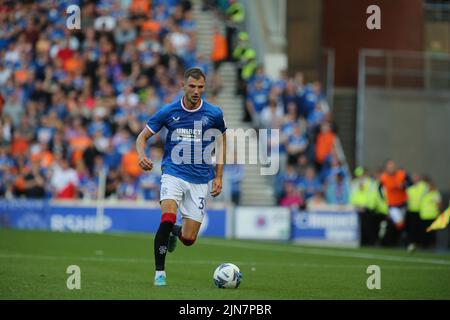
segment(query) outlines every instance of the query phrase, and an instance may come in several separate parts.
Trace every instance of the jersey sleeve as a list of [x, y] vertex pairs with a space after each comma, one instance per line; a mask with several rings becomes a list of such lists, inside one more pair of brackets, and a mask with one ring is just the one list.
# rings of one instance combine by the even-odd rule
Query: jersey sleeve
[[224, 117], [223, 112], [220, 110], [217, 115], [215, 121], [215, 125], [217, 129], [219, 129], [223, 134], [227, 129]]
[[166, 120], [166, 108], [161, 108], [161, 109], [154, 113], [147, 122], [146, 127], [154, 134], [161, 130], [162, 127], [165, 126]]

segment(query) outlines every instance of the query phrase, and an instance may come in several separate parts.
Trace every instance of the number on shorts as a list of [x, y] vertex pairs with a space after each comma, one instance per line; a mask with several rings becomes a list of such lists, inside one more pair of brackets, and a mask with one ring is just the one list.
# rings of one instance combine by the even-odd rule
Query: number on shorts
[[199, 209], [204, 209], [205, 205], [205, 198], [203, 197], [199, 197], [200, 201], [200, 204]]

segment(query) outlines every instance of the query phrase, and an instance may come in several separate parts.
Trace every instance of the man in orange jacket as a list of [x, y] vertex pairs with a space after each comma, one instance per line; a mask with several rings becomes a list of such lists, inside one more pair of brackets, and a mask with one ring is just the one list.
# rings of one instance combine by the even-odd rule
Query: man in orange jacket
[[406, 205], [408, 197], [407, 198], [406, 188], [412, 184], [409, 177], [405, 171], [397, 168], [395, 162], [392, 160], [387, 160], [385, 167], [385, 172], [382, 174], [381, 179], [380, 187], [384, 187], [386, 192], [388, 207], [389, 205], [389, 217], [395, 225], [396, 230], [400, 233], [404, 230], [405, 226]]
[[211, 60], [214, 64], [214, 70], [217, 70], [221, 63], [227, 59], [228, 50], [226, 37], [222, 34], [218, 28], [219, 27], [214, 27], [213, 38], [213, 49], [211, 55]]

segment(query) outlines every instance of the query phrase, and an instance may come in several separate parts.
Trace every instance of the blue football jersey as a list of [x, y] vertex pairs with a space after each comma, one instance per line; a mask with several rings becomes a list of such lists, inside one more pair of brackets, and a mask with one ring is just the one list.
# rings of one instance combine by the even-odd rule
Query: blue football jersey
[[225, 133], [226, 127], [222, 110], [218, 107], [211, 104], [202, 99], [198, 108], [193, 110], [185, 109], [182, 99], [159, 109], [147, 122], [147, 127], [151, 132], [156, 133], [163, 127], [167, 128], [168, 132], [164, 149], [164, 154], [161, 165], [162, 173], [171, 175], [182, 179], [188, 182], [200, 184], [208, 183], [215, 175], [213, 166], [211, 162], [211, 152], [214, 145], [214, 136]]

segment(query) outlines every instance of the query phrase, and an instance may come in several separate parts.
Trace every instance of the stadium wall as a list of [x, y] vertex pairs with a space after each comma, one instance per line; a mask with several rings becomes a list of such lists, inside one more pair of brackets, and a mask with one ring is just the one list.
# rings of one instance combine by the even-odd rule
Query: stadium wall
[[[200, 230], [200, 236], [243, 239], [282, 241], [291, 241], [302, 244], [355, 247], [359, 246], [359, 219], [357, 213], [350, 207], [341, 207], [329, 206], [309, 211], [298, 211], [280, 207], [226, 207], [222, 204], [216, 204], [207, 209], [204, 221]], [[106, 204], [103, 209], [103, 217], [100, 224], [96, 203], [92, 202], [87, 203], [70, 201], [50, 201], [18, 199], [20, 200], [0, 200], [0, 228], [9, 228], [27, 230], [46, 230], [62, 232], [134, 232], [155, 233], [160, 223], [160, 209], [157, 202], [147, 203], [139, 203], [127, 201], [110, 204]]]
[[365, 91], [364, 117], [362, 126], [363, 130], [363, 164], [373, 170], [383, 164], [387, 157], [395, 159], [397, 163], [409, 172], [416, 172], [420, 174], [429, 174], [436, 183], [439, 190], [444, 193], [450, 192], [450, 172], [448, 167], [450, 158], [450, 92], [427, 92], [411, 90], [390, 90], [370, 88]]
[[321, 57], [321, 25], [322, 1], [312, 0], [287, 0], [287, 42], [288, 68], [291, 75], [298, 71], [303, 71], [306, 81], [314, 81], [319, 78]]
[[[355, 87], [357, 83], [358, 59], [358, 53], [361, 48], [369, 48], [414, 51], [423, 51], [425, 34], [423, 0], [397, 0], [393, 1], [371, 0], [323, 0], [322, 27], [322, 47], [335, 48], [335, 85], [339, 87]], [[370, 5], [379, 5], [381, 13], [381, 30], [369, 30], [366, 25], [366, 21], [369, 16], [366, 11]]]
[[[102, 224], [98, 224], [97, 208], [94, 202], [54, 201], [30, 200], [0, 200], [0, 228], [6, 228], [71, 232], [156, 232], [160, 223], [161, 216], [160, 205], [156, 202], [139, 204], [139, 203], [126, 201], [120, 203], [108, 204], [104, 205]], [[205, 219], [200, 231], [200, 235], [214, 237], [226, 237], [227, 221], [227, 211], [224, 206], [208, 208], [205, 214]]]

